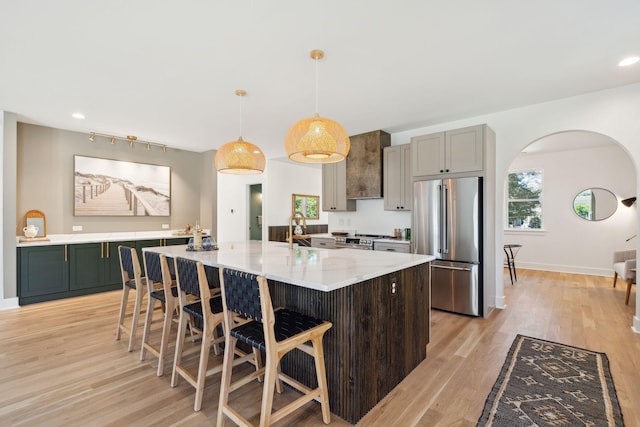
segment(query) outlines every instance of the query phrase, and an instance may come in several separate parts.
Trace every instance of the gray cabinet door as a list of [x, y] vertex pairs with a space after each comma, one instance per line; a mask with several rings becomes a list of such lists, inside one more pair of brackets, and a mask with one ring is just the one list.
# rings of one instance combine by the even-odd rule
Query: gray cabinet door
[[356, 200], [347, 200], [346, 195], [346, 161], [336, 163], [322, 165], [323, 188], [322, 193], [322, 209], [329, 212], [344, 211], [356, 211]]
[[384, 184], [384, 206], [385, 210], [411, 210], [412, 198], [412, 179], [410, 165], [411, 153], [410, 144], [405, 144], [384, 148], [383, 164]]
[[445, 149], [445, 133], [441, 132], [435, 134], [413, 137], [411, 141], [412, 172], [413, 176], [438, 175], [446, 172], [444, 167]]
[[446, 132], [445, 161], [445, 169], [450, 173], [479, 171], [483, 171], [483, 126], [480, 125]]
[[438, 176], [443, 177], [449, 174], [484, 171], [484, 135], [485, 125], [478, 125], [459, 129], [411, 138], [412, 177], [425, 176]]

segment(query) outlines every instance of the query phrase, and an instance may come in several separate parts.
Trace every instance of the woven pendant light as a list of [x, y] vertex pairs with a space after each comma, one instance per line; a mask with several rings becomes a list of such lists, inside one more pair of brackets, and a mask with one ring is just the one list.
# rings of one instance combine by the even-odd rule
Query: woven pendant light
[[[214, 163], [217, 171], [221, 173], [232, 174], [258, 174], [263, 172], [265, 167], [265, 157], [261, 149], [256, 145], [246, 141], [240, 136], [237, 141], [228, 142], [218, 149], [215, 156]], [[242, 135], [242, 97], [246, 96], [246, 91], [242, 90], [236, 90], [235, 94], [240, 97], [241, 102], [240, 115], [240, 132]]]
[[316, 112], [314, 117], [301, 120], [294, 124], [289, 130], [285, 138], [285, 149], [290, 159], [301, 163], [335, 163], [345, 159], [350, 149], [350, 143], [348, 134], [340, 124], [330, 119], [322, 117], [318, 114], [318, 61], [324, 57], [324, 52], [320, 50], [312, 50], [310, 57], [316, 61]]

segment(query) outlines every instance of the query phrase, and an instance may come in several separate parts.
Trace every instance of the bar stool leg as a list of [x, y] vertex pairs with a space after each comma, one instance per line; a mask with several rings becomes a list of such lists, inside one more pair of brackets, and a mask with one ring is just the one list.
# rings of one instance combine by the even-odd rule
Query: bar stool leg
[[278, 376], [278, 369], [279, 361], [276, 353], [272, 352], [271, 354], [267, 354], [265, 372], [262, 401], [260, 423], [260, 427], [265, 427], [270, 425], [273, 402], [276, 380]]
[[187, 315], [182, 309], [180, 312], [179, 323], [176, 341], [176, 346], [175, 350], [174, 361], [170, 386], [176, 388], [178, 381], [177, 367], [180, 366], [185, 337], [186, 333], [187, 319]]
[[156, 298], [148, 298], [147, 305], [147, 310], [145, 318], [141, 348], [140, 360], [144, 361], [145, 357], [146, 349], [145, 345], [149, 340], [150, 331], [153, 320], [153, 316], [155, 308], [155, 304]]
[[142, 298], [144, 293], [144, 289], [136, 289], [136, 297], [130, 332], [130, 336], [128, 350], [130, 353], [134, 347], [139, 317], [141, 310], [142, 302]]
[[328, 386], [326, 378], [325, 362], [324, 357], [322, 340], [322, 336], [321, 336], [312, 340], [313, 347], [315, 356], [314, 357], [318, 386], [320, 390], [320, 399], [323, 421], [326, 425], [330, 423], [330, 410], [328, 394]]
[[224, 352], [223, 365], [221, 380], [221, 386], [216, 425], [220, 427], [224, 426], [225, 418], [225, 411], [228, 401], [230, 390], [234, 354], [237, 341], [236, 337], [228, 337], [225, 342], [229, 344], [225, 346]]
[[123, 290], [119, 314], [117, 331], [116, 334], [116, 340], [120, 340], [121, 334], [121, 330], [124, 324], [124, 319], [126, 315], [126, 310], [130, 288], [125, 286]]

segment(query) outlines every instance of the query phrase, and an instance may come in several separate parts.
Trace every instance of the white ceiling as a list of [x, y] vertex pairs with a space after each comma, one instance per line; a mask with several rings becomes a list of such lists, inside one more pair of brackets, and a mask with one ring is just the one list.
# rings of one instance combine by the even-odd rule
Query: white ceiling
[[[18, 113], [20, 121], [79, 131], [95, 131], [123, 136], [133, 134], [139, 138], [194, 151], [211, 150], [240, 135], [240, 99], [233, 94], [236, 89], [244, 89], [242, 137], [262, 147], [268, 158], [284, 157], [283, 139], [290, 125], [315, 113], [315, 62], [308, 57], [312, 48], [324, 49], [326, 56], [319, 65], [319, 114], [339, 121], [351, 135], [377, 129], [395, 132], [617, 86], [640, 82], [640, 65], [620, 69], [618, 61], [631, 54], [640, 55], [640, 3], [636, 0], [540, 0], [536, 1], [502, 0], [325, 0], [166, 1], [0, 0], [0, 109]], [[84, 112], [87, 120], [72, 119], [72, 112]]]

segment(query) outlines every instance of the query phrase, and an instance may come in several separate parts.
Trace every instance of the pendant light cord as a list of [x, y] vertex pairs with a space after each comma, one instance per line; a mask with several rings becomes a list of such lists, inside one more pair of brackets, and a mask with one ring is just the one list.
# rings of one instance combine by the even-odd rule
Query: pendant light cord
[[240, 100], [240, 121], [239, 119], [240, 127], [240, 138], [242, 138], [243, 130], [242, 116], [243, 98], [245, 96], [239, 96]]
[[318, 92], [319, 94], [318, 87], [319, 87], [318, 66], [319, 59], [316, 58], [314, 61], [315, 61], [315, 90], [316, 94], [315, 105], [315, 114], [318, 115], [318, 96], [319, 98]]

